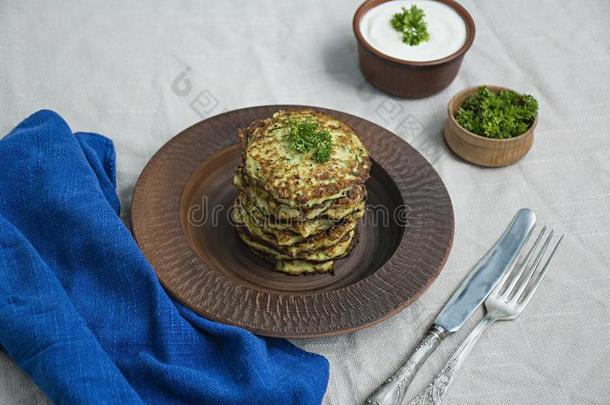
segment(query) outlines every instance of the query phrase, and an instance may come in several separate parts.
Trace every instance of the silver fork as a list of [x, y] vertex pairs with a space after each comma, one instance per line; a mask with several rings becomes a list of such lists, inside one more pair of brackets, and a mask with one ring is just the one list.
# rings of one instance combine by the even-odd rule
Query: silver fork
[[514, 266], [513, 270], [507, 274], [485, 301], [486, 315], [477, 325], [429, 386], [414, 400], [409, 405], [440, 404], [443, 397], [452, 381], [468, 355], [484, 331], [496, 321], [503, 321], [514, 320], [524, 309], [531, 299], [549, 268], [550, 263], [556, 252], [564, 236], [563, 234], [556, 243], [547, 258], [541, 270], [537, 272], [544, 255], [554, 235], [553, 229], [545, 238], [547, 230], [546, 225], [541, 231], [530, 249], [521, 262]]

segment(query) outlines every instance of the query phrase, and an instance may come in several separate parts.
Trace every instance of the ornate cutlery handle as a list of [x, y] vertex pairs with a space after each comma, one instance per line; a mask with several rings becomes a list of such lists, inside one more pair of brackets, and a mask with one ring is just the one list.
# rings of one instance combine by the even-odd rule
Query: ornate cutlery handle
[[495, 320], [487, 314], [477, 325], [447, 363], [431, 384], [413, 401], [408, 405], [437, 405], [441, 404], [442, 398], [446, 392], [449, 386], [452, 382], [457, 372], [461, 367], [470, 352], [487, 327], [491, 325]]
[[445, 331], [440, 327], [433, 325], [412, 353], [406, 363], [403, 364], [398, 371], [377, 388], [366, 400], [366, 404], [381, 405], [398, 405], [402, 403], [407, 389], [416, 373], [423, 363], [438, 346], [445, 336]]

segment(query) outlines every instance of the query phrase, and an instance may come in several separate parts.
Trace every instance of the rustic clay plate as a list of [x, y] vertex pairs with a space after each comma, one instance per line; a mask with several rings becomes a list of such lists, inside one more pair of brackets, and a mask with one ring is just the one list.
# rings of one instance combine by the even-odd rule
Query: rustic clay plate
[[240, 160], [237, 131], [257, 119], [268, 117], [278, 110], [304, 107], [275, 105], [249, 108], [224, 113], [205, 120], [187, 129], [172, 139], [157, 152], [144, 169], [135, 188], [131, 210], [132, 229], [136, 239], [166, 289], [182, 303], [205, 317], [243, 327], [261, 335], [296, 338], [339, 334], [357, 330], [381, 321], [405, 308], [428, 288], [440, 272], [447, 258], [453, 240], [454, 220], [451, 200], [443, 183], [431, 165], [411, 146], [392, 133], [368, 121], [345, 113], [317, 108], [342, 120], [355, 129], [369, 150], [373, 163], [367, 187], [369, 208], [360, 226], [360, 241], [348, 257], [337, 261], [334, 275], [327, 274], [292, 276], [272, 271], [272, 265], [254, 255], [240, 240], [230, 222], [230, 208], [237, 193], [231, 181]]

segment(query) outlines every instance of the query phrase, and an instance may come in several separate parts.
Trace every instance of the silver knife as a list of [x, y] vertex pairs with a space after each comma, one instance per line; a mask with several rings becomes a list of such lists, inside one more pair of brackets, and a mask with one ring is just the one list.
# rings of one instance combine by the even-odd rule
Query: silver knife
[[517, 213], [509, 226], [497, 242], [469, 273], [437, 316], [429, 330], [413, 351], [408, 359], [393, 376], [389, 378], [374, 391], [366, 400], [366, 404], [385, 405], [397, 405], [401, 404], [405, 396], [407, 389], [416, 373], [424, 362], [434, 351], [445, 337], [457, 331], [482, 303], [498, 283], [509, 268], [511, 268], [526, 242], [536, 222], [536, 215], [532, 209], [521, 209]]

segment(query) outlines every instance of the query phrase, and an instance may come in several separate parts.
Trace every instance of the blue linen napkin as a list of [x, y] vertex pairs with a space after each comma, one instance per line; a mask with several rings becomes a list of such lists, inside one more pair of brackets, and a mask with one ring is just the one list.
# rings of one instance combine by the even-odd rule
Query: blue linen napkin
[[116, 403], [271, 404], [319, 404], [327, 386], [328, 362], [323, 357], [300, 350], [285, 340], [258, 337], [242, 329], [210, 321], [197, 315], [171, 299], [162, 288], [153, 271], [117, 214], [120, 207], [115, 190], [115, 156], [112, 142], [103, 136], [90, 133], [72, 133], [65, 121], [53, 111], [42, 110], [30, 116], [0, 141], [0, 345], [54, 402], [62, 404]]

